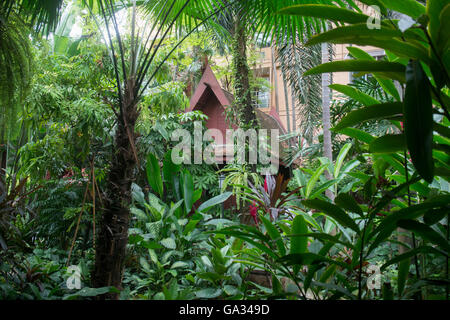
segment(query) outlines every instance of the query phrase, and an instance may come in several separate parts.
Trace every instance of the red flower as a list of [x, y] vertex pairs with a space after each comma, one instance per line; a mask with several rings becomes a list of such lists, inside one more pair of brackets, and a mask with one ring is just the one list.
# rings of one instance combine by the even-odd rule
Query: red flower
[[259, 224], [258, 217], [258, 209], [260, 209], [256, 206], [256, 202], [254, 201], [253, 200], [253, 204], [249, 206], [250, 210], [250, 214], [253, 218], [255, 222], [256, 226], [257, 225]]

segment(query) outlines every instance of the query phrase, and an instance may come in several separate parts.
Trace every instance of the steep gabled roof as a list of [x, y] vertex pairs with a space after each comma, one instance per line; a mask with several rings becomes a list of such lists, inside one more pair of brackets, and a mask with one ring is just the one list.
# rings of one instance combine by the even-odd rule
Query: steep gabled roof
[[228, 96], [221, 87], [211, 68], [209, 64], [208, 64], [205, 69], [204, 73], [190, 101], [190, 107], [188, 111], [192, 111], [201, 106], [206, 101], [209, 94], [213, 93], [216, 97], [222, 106], [226, 107], [231, 105], [232, 101], [231, 99], [230, 101]]
[[[186, 111], [191, 111], [202, 108], [210, 99], [211, 95], [215, 96], [221, 105], [225, 108], [231, 105], [234, 100], [234, 95], [222, 89], [209, 64], [208, 64], [205, 69], [204, 73], [190, 101], [190, 108]], [[262, 112], [261, 110], [255, 109], [256, 115], [263, 129], [279, 129], [281, 134], [286, 134], [286, 130], [283, 125], [277, 113], [273, 109], [268, 113]]]

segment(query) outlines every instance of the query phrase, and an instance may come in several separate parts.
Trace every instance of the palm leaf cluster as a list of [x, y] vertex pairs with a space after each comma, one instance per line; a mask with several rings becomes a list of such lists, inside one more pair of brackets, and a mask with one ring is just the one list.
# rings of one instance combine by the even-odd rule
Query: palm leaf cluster
[[62, 7], [64, 3], [64, 0], [3, 0], [0, 4], [0, 15], [4, 19], [8, 20], [11, 15], [16, 14], [20, 14], [21, 16], [27, 24], [34, 27], [38, 31], [42, 31], [49, 32], [57, 26], [60, 16]]
[[311, 68], [321, 63], [321, 46], [315, 46], [306, 47], [297, 42], [287, 39], [285, 44], [279, 47], [276, 58], [281, 67], [283, 75], [291, 88], [297, 102], [296, 114], [301, 116], [298, 124], [299, 130], [298, 134], [306, 139], [310, 144], [314, 136], [321, 124], [322, 111], [321, 104], [322, 99], [321, 92], [321, 75], [305, 77], [302, 75]]
[[28, 90], [32, 74], [33, 55], [30, 41], [28, 37], [28, 29], [15, 15], [11, 15], [8, 20], [0, 19], [0, 92], [3, 92], [0, 96], [0, 126], [1, 130], [0, 135], [0, 141], [4, 140], [8, 134], [13, 124], [19, 109], [20, 101], [25, 95]]

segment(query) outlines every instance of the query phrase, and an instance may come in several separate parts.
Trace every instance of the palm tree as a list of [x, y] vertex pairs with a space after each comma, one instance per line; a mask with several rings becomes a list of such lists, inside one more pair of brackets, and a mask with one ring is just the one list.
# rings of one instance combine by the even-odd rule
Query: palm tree
[[[128, 235], [128, 227], [130, 212], [129, 205], [131, 201], [131, 185], [138, 160], [135, 144], [136, 137], [134, 132], [135, 124], [140, 112], [139, 101], [159, 70], [178, 45], [193, 32], [206, 23], [210, 26], [217, 28], [216, 21], [211, 17], [218, 17], [220, 13], [231, 5], [238, 5], [238, 23], [234, 29], [239, 41], [235, 49], [240, 50], [241, 58], [245, 58], [245, 33], [240, 33], [241, 29], [259, 33], [263, 32], [275, 39], [280, 39], [280, 32], [288, 32], [295, 35], [302, 34], [305, 29], [305, 20], [320, 25], [320, 23], [314, 20], [295, 17], [286, 17], [275, 15], [281, 5], [292, 4], [292, 1], [280, 0], [223, 1], [219, 0], [181, 0], [161, 1], [151, 0], [140, 2], [155, 19], [147, 38], [141, 40], [135, 33], [135, 18], [137, 7], [136, 0], [131, 1], [133, 15], [130, 39], [131, 46], [129, 58], [125, 56], [124, 43], [117, 21], [114, 2], [110, 0], [98, 0], [99, 11], [106, 29], [106, 37], [115, 68], [117, 97], [113, 109], [117, 117], [117, 125], [115, 139], [115, 148], [107, 182], [105, 207], [97, 240], [95, 269], [92, 278], [94, 287], [114, 286], [120, 289]], [[168, 37], [175, 26], [183, 26], [184, 34], [178, 43], [162, 62], [155, 65], [155, 58], [164, 40]], [[249, 103], [248, 90], [243, 86], [242, 96], [244, 103]], [[117, 298], [117, 294], [108, 297]]]
[[[151, 0], [139, 2], [139, 8], [159, 8], [148, 33], [137, 33], [136, 28], [136, 17], [138, 10], [138, 2], [134, 0], [127, 3], [132, 16], [130, 35], [121, 34], [117, 19], [116, 8], [113, 0], [98, 0], [98, 11], [106, 30], [104, 37], [108, 43], [108, 48], [113, 59], [116, 82], [116, 99], [111, 105], [117, 118], [114, 149], [108, 175], [105, 196], [104, 210], [96, 243], [96, 253], [95, 266], [92, 276], [92, 283], [94, 287], [102, 287], [113, 286], [120, 289], [121, 287], [128, 235], [131, 197], [131, 185], [134, 179], [136, 167], [139, 163], [136, 147], [135, 125], [141, 111], [139, 103], [147, 88], [151, 86], [158, 72], [173, 52], [189, 35], [200, 27], [210, 17], [218, 13], [222, 8], [219, 0], [203, 1], [159, 1]], [[155, 62], [164, 42], [174, 30], [175, 22], [182, 18], [188, 30], [179, 41], [161, 61]], [[186, 19], [198, 11], [208, 13], [200, 19]], [[124, 42], [126, 35], [129, 39], [130, 47], [127, 55]], [[108, 294], [104, 297], [118, 299], [118, 294]], [[95, 16], [94, 8], [84, 1], [85, 4]], [[99, 30], [102, 29], [99, 22]]]
[[291, 89], [298, 106], [297, 110], [294, 109], [294, 101], [292, 109], [302, 115], [298, 130], [295, 134], [304, 139], [311, 145], [316, 132], [322, 121], [322, 110], [321, 106], [322, 94], [322, 82], [320, 76], [303, 77], [304, 73], [311, 68], [321, 63], [321, 50], [320, 46], [305, 47], [298, 41], [295, 43], [287, 39], [284, 45], [280, 46], [277, 53], [276, 59], [280, 63], [282, 72], [285, 77], [287, 82]]

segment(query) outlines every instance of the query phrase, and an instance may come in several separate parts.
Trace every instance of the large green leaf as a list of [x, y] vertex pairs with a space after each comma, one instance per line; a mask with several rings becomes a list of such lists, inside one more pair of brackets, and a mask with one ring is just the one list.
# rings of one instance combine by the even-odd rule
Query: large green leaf
[[[383, 219], [373, 232], [372, 231], [369, 237], [370, 239], [376, 235], [375, 239], [372, 243], [367, 253], [369, 253], [375, 248], [383, 241], [391, 235], [393, 231], [397, 228], [397, 221], [401, 220], [410, 219], [416, 219], [424, 214], [427, 210], [431, 209], [438, 208], [445, 206], [450, 202], [450, 195], [441, 195], [443, 196], [438, 196], [428, 201], [399, 210], [392, 213]], [[410, 180], [409, 183], [413, 183]]]
[[410, 264], [410, 260], [403, 260], [399, 263], [398, 270], [398, 274], [397, 283], [399, 296], [402, 296], [406, 282], [406, 280], [408, 276]]
[[178, 174], [180, 170], [181, 166], [179, 165], [174, 164], [172, 160], [172, 151], [170, 150], [165, 154], [164, 158], [163, 167], [163, 171], [164, 181], [170, 186], [171, 190], [175, 193], [175, 181], [178, 180]]
[[363, 215], [363, 211], [354, 198], [354, 197], [347, 193], [340, 193], [335, 199], [335, 204], [348, 211], [356, 213], [360, 215], [361, 216]]
[[280, 233], [274, 224], [263, 216], [259, 216], [264, 225], [270, 237], [276, 244], [280, 254], [280, 256], [284, 256], [286, 253], [286, 249], [282, 238]]
[[314, 199], [318, 197], [324, 192], [328, 189], [335, 184], [339, 183], [339, 179], [333, 179], [325, 182], [314, 189], [309, 196], [308, 199]]
[[185, 170], [182, 175], [182, 191], [185, 207], [186, 214], [190, 212], [195, 201], [196, 193], [195, 195], [196, 190], [194, 190], [194, 184], [192, 176], [187, 170]]
[[335, 179], [339, 177], [340, 173], [344, 160], [352, 146], [352, 144], [350, 143], [346, 143], [341, 149], [336, 159], [336, 164], [335, 162], [334, 170], [333, 174]]
[[402, 40], [392, 39], [380, 39], [367, 36], [368, 37], [354, 37], [349, 35], [346, 37], [340, 37], [330, 41], [331, 43], [336, 44], [351, 44], [363, 46], [372, 46], [391, 51], [391, 52], [400, 57], [415, 59], [421, 60], [427, 63], [431, 62], [427, 49], [417, 41], [412, 41], [406, 42]]
[[296, 5], [285, 8], [279, 11], [279, 14], [288, 15], [295, 15], [318, 18], [323, 19], [329, 20], [341, 23], [360, 23], [367, 22], [369, 18], [368, 16], [361, 13], [356, 12], [330, 5], [312, 4], [305, 4], [303, 5]]
[[448, 55], [448, 49], [450, 45], [450, 34], [448, 31], [450, 28], [450, 2], [449, 4], [445, 6], [440, 15], [440, 25], [438, 33], [437, 41], [436, 41], [439, 53], [444, 55], [446, 52]]
[[[376, 73], [374, 73], [374, 77], [383, 89], [398, 101], [402, 100], [401, 99], [398, 91], [393, 81], [389, 79], [386, 79], [381, 77]], [[357, 47], [347, 47], [347, 49], [352, 56], [357, 59], [364, 60], [376, 61], [375, 58], [365, 51]]]
[[63, 298], [63, 300], [73, 300], [77, 299], [81, 297], [93, 297], [101, 295], [108, 293], [119, 293], [120, 291], [114, 287], [103, 287], [99, 288], [84, 288], [80, 290], [75, 293], [66, 295]]
[[232, 194], [232, 192], [226, 192], [224, 193], [212, 198], [201, 204], [197, 210], [201, 212], [205, 212], [209, 210], [211, 208], [228, 200]]
[[432, 155], [433, 131], [433, 112], [430, 83], [419, 61], [412, 60], [408, 65], [406, 72], [406, 87], [404, 101], [404, 118], [405, 116], [404, 127], [407, 146], [410, 153], [413, 164], [422, 178], [428, 182], [432, 182], [434, 175], [434, 163]]
[[222, 289], [209, 288], [207, 289], [203, 289], [195, 292], [196, 297], [200, 299], [213, 299], [218, 297], [223, 293]]
[[[448, 0], [428, 0], [427, 3], [426, 12], [430, 19], [428, 29], [432, 40], [436, 45], [438, 42], [440, 29], [441, 25], [444, 21], [440, 20], [441, 13], [445, 7], [449, 4]], [[448, 29], [444, 32], [448, 33]]]
[[326, 63], [313, 68], [308, 71], [304, 74], [305, 76], [324, 73], [337, 72], [363, 72], [372, 73], [377, 72], [383, 75], [399, 81], [404, 82], [405, 66], [400, 63], [394, 62], [379, 61], [357, 60], [348, 60], [344, 61], [338, 61]]
[[308, 198], [311, 194], [312, 191], [318, 180], [326, 168], [328, 166], [325, 164], [323, 164], [313, 173], [306, 186], [306, 190], [305, 197]]
[[368, 144], [375, 140], [375, 137], [374, 137], [368, 133], [365, 132], [361, 130], [353, 128], [346, 128], [339, 130], [341, 133], [348, 136], [359, 140], [363, 142]]
[[359, 234], [360, 231], [357, 225], [353, 220], [347, 213], [337, 206], [326, 201], [321, 200], [317, 199], [307, 200], [302, 201], [302, 204], [310, 208], [318, 210], [333, 218], [334, 219], [343, 226], [350, 228]]
[[332, 43], [339, 39], [346, 39], [350, 37], [364, 37], [383, 38], [387, 39], [396, 38], [400, 38], [404, 35], [400, 30], [389, 27], [383, 27], [380, 29], [370, 29], [367, 27], [367, 23], [362, 23], [360, 24], [350, 25], [338, 27], [314, 36], [305, 44], [310, 45], [314, 45], [322, 43]]
[[357, 101], [366, 106], [378, 104], [380, 103], [378, 100], [363, 92], [353, 87], [348, 85], [337, 84], [333, 84], [329, 86], [332, 90], [335, 90], [344, 94], [356, 101]]
[[278, 260], [289, 265], [296, 265], [300, 266], [305, 265], [315, 265], [326, 262], [328, 263], [337, 265], [343, 268], [348, 268], [347, 264], [339, 261], [330, 259], [320, 255], [307, 252], [309, 253], [294, 254], [290, 254], [282, 257]]
[[294, 234], [294, 233], [288, 236], [290, 237], [295, 238], [306, 238], [310, 237], [321, 241], [325, 244], [330, 244], [328, 243], [335, 244], [341, 244], [348, 248], [352, 248], [353, 250], [354, 246], [350, 243], [342, 240], [340, 240], [339, 235], [337, 236], [333, 236], [329, 234], [325, 233], [315, 232], [316, 233]]
[[176, 249], [176, 241], [171, 238], [165, 238], [160, 241], [160, 244], [169, 249], [173, 249], [172, 250]]
[[381, 0], [386, 8], [405, 14], [415, 19], [419, 18], [421, 15], [425, 14], [425, 7], [417, 1], [415, 0]]
[[431, 253], [435, 254], [442, 255], [442, 252], [430, 246], [420, 246], [415, 249], [407, 251], [408, 252], [399, 255], [392, 259], [388, 261], [381, 267], [381, 271], [383, 271], [389, 266], [400, 262], [404, 260], [409, 259], [414, 256], [420, 253], [427, 253], [425, 254]]
[[418, 235], [422, 238], [434, 244], [439, 246], [442, 250], [444, 250], [448, 253], [450, 252], [450, 248], [449, 241], [444, 238], [444, 237], [427, 225], [413, 220], [397, 220], [397, 226], [411, 231]]
[[437, 223], [443, 219], [448, 215], [450, 214], [450, 208], [439, 208], [441, 209], [430, 210], [425, 213], [423, 217], [424, 222], [428, 225], [432, 225]]
[[148, 182], [152, 189], [162, 197], [163, 193], [163, 183], [162, 181], [160, 169], [159, 162], [155, 155], [154, 155], [150, 153], [147, 158], [146, 169]]
[[355, 110], [346, 115], [332, 130], [339, 131], [345, 128], [353, 126], [372, 120], [384, 119], [389, 117], [398, 116], [403, 114], [403, 104], [399, 102], [392, 103], [377, 104]]
[[[307, 237], [291, 237], [290, 242], [290, 254], [295, 254], [304, 253], [307, 251], [308, 239]], [[302, 215], [297, 215], [294, 219], [292, 225], [291, 231], [291, 235], [304, 234], [308, 233], [308, 229], [307, 224], [305, 220]], [[294, 274], [297, 274], [300, 268], [299, 266], [294, 266]]]
[[370, 153], [392, 153], [405, 150], [406, 146], [405, 136], [402, 134], [389, 134], [376, 139], [370, 143], [369, 148]]

